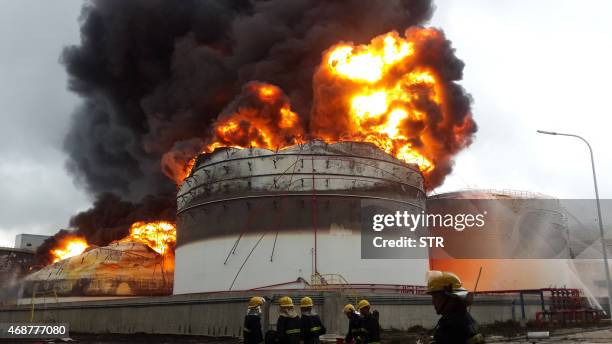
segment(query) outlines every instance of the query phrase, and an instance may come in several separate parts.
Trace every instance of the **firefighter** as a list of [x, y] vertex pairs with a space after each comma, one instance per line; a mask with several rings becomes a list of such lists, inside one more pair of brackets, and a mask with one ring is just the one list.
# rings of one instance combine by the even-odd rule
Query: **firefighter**
[[261, 308], [265, 302], [265, 300], [263, 297], [255, 296], [250, 299], [248, 306], [247, 313], [244, 319], [243, 336], [245, 344], [261, 344], [264, 340], [262, 331], [261, 320], [262, 310]]
[[309, 297], [305, 297], [300, 300], [301, 320], [301, 333], [302, 339], [304, 344], [316, 344], [320, 343], [319, 336], [325, 334], [326, 330], [322, 323], [320, 318], [318, 314], [313, 311], [313, 300]]
[[364, 343], [373, 344], [380, 344], [380, 329], [378, 311], [374, 310], [372, 313], [370, 310], [371, 307], [369, 302], [365, 299], [358, 302], [358, 310], [362, 317], [362, 331], [364, 335], [365, 339]]
[[434, 339], [434, 344], [477, 344], [484, 343], [484, 337], [478, 332], [477, 323], [468, 312], [467, 308], [471, 302], [472, 296], [463, 286], [458, 276], [450, 272], [434, 271], [429, 271], [427, 277], [427, 293], [431, 295], [433, 304], [437, 314], [442, 315], [435, 328]]
[[356, 311], [355, 307], [351, 304], [347, 304], [343, 310], [349, 321], [348, 331], [345, 337], [345, 342], [348, 343], [363, 344], [365, 339], [362, 330], [362, 319], [360, 314]]
[[293, 300], [287, 296], [279, 298], [280, 314], [277, 323], [277, 328], [278, 344], [299, 344], [301, 337], [301, 322], [293, 303]]

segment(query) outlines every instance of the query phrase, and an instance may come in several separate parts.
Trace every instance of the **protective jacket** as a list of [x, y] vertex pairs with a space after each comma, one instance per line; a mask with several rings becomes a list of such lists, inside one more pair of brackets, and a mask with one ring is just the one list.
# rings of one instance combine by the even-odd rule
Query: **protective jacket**
[[263, 343], [263, 336], [261, 324], [261, 314], [258, 310], [254, 310], [250, 309], [245, 317], [244, 321], [243, 332], [244, 344], [258, 344]]
[[349, 319], [349, 326], [347, 334], [345, 337], [345, 343], [351, 343], [353, 342], [357, 344], [361, 344], [365, 343], [365, 337], [363, 332], [362, 323], [362, 317], [357, 313], [353, 313]]
[[378, 312], [374, 310], [374, 314], [370, 313], [363, 315], [362, 326], [362, 330], [364, 334], [365, 338], [365, 343], [372, 344], [380, 344], [380, 327], [378, 319]]
[[479, 344], [484, 343], [484, 338], [478, 331], [478, 327], [476, 322], [466, 310], [462, 310], [448, 315], [444, 315], [440, 318], [436, 327], [434, 336], [435, 344]]
[[301, 334], [304, 344], [319, 344], [319, 336], [325, 334], [326, 330], [321, 321], [319, 315], [312, 313], [302, 313], [301, 320]]
[[278, 319], [277, 324], [277, 335], [279, 340], [279, 344], [299, 344], [301, 337], [301, 324], [300, 317], [296, 315], [281, 314]]

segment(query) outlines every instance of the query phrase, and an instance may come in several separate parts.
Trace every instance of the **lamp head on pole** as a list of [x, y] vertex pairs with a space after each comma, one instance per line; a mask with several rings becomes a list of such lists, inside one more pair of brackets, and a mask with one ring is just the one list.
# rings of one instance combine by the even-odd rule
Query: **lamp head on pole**
[[547, 131], [541, 130], [537, 130], [537, 133], [551, 135], [558, 135], [558, 133], [557, 132]]

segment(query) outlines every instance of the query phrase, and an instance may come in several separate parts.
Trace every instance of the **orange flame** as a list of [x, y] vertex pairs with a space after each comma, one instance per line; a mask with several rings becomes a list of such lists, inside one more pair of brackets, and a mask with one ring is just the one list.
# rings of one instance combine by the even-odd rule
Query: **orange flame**
[[366, 45], [355, 45], [351, 43], [340, 43], [327, 50], [313, 80], [314, 102], [310, 120], [312, 136], [332, 142], [345, 140], [370, 142], [399, 159], [418, 166], [424, 176], [427, 190], [438, 186], [451, 169], [453, 155], [470, 144], [472, 136], [476, 129], [469, 110], [469, 98], [454, 81], [460, 78], [460, 73], [452, 74], [441, 69], [457, 60], [448, 57], [451, 50], [443, 34], [435, 29], [415, 27], [407, 30], [403, 36], [396, 32], [390, 32], [374, 38]]
[[[212, 138], [203, 147], [203, 152], [211, 152], [220, 147], [257, 147], [276, 149], [303, 142], [306, 138], [319, 139], [329, 142], [346, 141], [360, 141], [373, 143], [386, 152], [408, 163], [416, 164], [423, 174], [428, 190], [439, 185], [451, 169], [453, 155], [470, 144], [476, 126], [469, 111], [469, 98], [454, 81], [460, 79], [461, 67], [453, 74], [441, 70], [458, 61], [447, 58], [451, 49], [442, 32], [435, 29], [415, 27], [407, 30], [403, 36], [396, 32], [390, 32], [373, 38], [367, 46], [344, 42], [334, 45], [323, 54], [323, 59], [313, 78], [313, 99], [309, 130], [305, 130], [298, 114], [292, 111], [289, 99], [279, 87], [255, 81], [247, 84], [237, 99], [219, 117], [214, 125]], [[189, 174], [179, 173], [183, 177]]]
[[187, 163], [179, 165], [174, 168], [173, 173], [176, 173], [175, 179], [182, 181], [189, 176], [195, 164], [196, 160], [196, 158], [195, 157], [190, 159]]
[[305, 135], [297, 114], [292, 111], [288, 98], [281, 89], [274, 85], [257, 82], [251, 82], [244, 87], [241, 97], [243, 103], [235, 104], [235, 109], [220, 116], [215, 124], [213, 140], [205, 147], [204, 152], [211, 152], [220, 147], [233, 147], [240, 148], [257, 147], [275, 149], [302, 142]]
[[[329, 49], [324, 56], [324, 62], [317, 71], [316, 80], [319, 84], [336, 83], [344, 84], [341, 88], [341, 98], [345, 103], [341, 105], [348, 114], [347, 132], [343, 132], [344, 138], [374, 143], [386, 152], [404, 161], [418, 165], [421, 171], [426, 174], [435, 168], [434, 156], [428, 156], [427, 152], [416, 147], [414, 143], [423, 138], [415, 137], [415, 128], [428, 116], [416, 105], [425, 101], [435, 106], [442, 106], [442, 95], [435, 72], [425, 67], [408, 68], [415, 52], [415, 41], [402, 37], [396, 32], [390, 32], [373, 39], [369, 45], [356, 45], [341, 43]], [[330, 141], [338, 140], [338, 133], [319, 127], [315, 128], [321, 136]], [[429, 34], [423, 36], [435, 35], [437, 31], [428, 29], [419, 29]], [[326, 99], [318, 107], [326, 107]]]
[[140, 221], [132, 224], [130, 230], [130, 234], [126, 237], [120, 240], [120, 242], [134, 241], [143, 243], [147, 245], [157, 252], [163, 255], [171, 251], [176, 242], [176, 225], [173, 223], [165, 221], [158, 221], [148, 222]]
[[54, 258], [53, 263], [72, 257], [79, 255], [85, 251], [89, 246], [87, 242], [84, 238], [79, 237], [70, 235], [63, 238], [60, 241], [57, 248], [51, 250], [51, 253]]

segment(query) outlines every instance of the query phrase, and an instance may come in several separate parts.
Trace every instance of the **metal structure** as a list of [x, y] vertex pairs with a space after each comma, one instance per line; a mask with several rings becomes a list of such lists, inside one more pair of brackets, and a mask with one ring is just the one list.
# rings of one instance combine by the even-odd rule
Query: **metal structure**
[[585, 304], [583, 295], [580, 289], [545, 289], [541, 291], [550, 293], [550, 305], [548, 309], [542, 309], [542, 311], [536, 313], [536, 323], [547, 323], [550, 325], [566, 325], [570, 324], [574, 325], [588, 323], [598, 323], [603, 317], [603, 311]]
[[199, 156], [189, 177], [184, 181], [177, 195], [178, 210], [176, 262], [174, 294], [182, 293], [257, 289], [267, 286], [271, 288], [308, 288], [312, 276], [334, 274], [343, 276], [343, 284], [377, 284], [420, 285], [428, 268], [428, 260], [370, 260], [360, 259], [362, 211], [365, 207], [389, 211], [408, 209], [417, 212], [424, 210], [425, 200], [422, 175], [416, 166], [407, 164], [391, 156], [370, 143], [344, 142], [329, 144], [319, 141], [305, 143], [276, 151], [257, 148], [224, 148]]
[[602, 250], [602, 258], [604, 263], [604, 267], [608, 294], [608, 315], [612, 315], [612, 282], [610, 274], [609, 262], [608, 262], [606, 242], [601, 212], [601, 208], [596, 174], [593, 151], [591, 146], [588, 141], [579, 135], [539, 130], [536, 132], [543, 134], [557, 136], [564, 136], [577, 138], [585, 143], [589, 149], [591, 164], [594, 186], [599, 227]]

